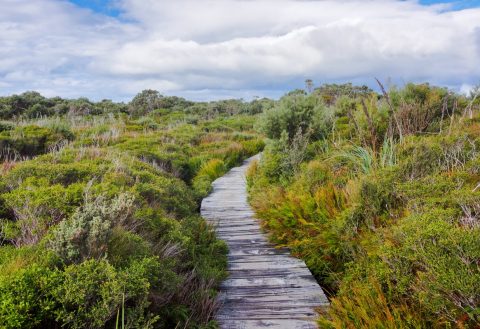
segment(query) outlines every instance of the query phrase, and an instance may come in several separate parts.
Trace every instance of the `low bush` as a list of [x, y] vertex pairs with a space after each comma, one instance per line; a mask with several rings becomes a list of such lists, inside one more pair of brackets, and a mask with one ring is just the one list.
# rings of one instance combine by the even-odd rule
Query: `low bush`
[[50, 245], [53, 251], [66, 263], [78, 263], [90, 258], [97, 259], [103, 258], [108, 252], [108, 244], [111, 239], [113, 233], [114, 227], [118, 226], [129, 227], [127, 221], [132, 214], [134, 200], [133, 196], [126, 194], [121, 194], [109, 203], [101, 195], [93, 200], [86, 199], [84, 205], [76, 210], [71, 219], [62, 221], [55, 230]]
[[[30, 126], [19, 127], [13, 130], [7, 130], [0, 133], [0, 149], [4, 150], [9, 149], [14, 153], [22, 157], [31, 157], [45, 153], [63, 141], [72, 139], [73, 137], [71, 131], [63, 131], [53, 130], [49, 128], [32, 125]], [[0, 154], [0, 156], [5, 157], [5, 154]]]

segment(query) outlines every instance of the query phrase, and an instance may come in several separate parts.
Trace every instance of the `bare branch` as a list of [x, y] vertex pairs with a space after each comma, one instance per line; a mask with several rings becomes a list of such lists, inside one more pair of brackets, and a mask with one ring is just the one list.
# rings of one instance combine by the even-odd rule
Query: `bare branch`
[[[384, 97], [385, 97], [386, 100], [389, 107], [391, 119], [393, 117], [394, 120], [398, 130], [400, 139], [403, 139], [403, 136], [401, 128], [396, 116], [395, 113], [393, 106], [390, 100], [389, 96], [384, 87], [382, 83], [376, 78], [375, 79], [380, 87]], [[389, 129], [391, 133], [391, 120], [390, 118]], [[390, 137], [394, 137], [392, 133]]]

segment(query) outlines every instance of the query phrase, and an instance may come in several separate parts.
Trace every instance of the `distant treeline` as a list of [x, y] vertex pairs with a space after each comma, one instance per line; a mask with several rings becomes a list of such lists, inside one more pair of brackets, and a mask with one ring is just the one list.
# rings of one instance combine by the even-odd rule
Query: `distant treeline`
[[137, 94], [129, 103], [119, 102], [114, 102], [108, 99], [95, 102], [83, 97], [76, 99], [66, 99], [59, 97], [48, 98], [35, 91], [28, 91], [18, 95], [13, 95], [4, 97], [0, 97], [0, 119], [4, 120], [17, 119], [30, 119], [42, 117], [69, 115], [98, 115], [110, 113], [125, 113], [135, 116], [139, 116], [147, 114], [157, 110], [162, 110], [183, 111], [187, 113], [201, 113], [212, 116], [219, 113], [232, 114], [255, 114], [273, 106], [274, 101], [266, 98], [258, 99], [248, 102], [238, 99], [233, 99], [209, 102], [195, 102], [187, 100], [181, 97], [171, 96], [163, 96], [158, 91], [152, 90], [145, 90]]

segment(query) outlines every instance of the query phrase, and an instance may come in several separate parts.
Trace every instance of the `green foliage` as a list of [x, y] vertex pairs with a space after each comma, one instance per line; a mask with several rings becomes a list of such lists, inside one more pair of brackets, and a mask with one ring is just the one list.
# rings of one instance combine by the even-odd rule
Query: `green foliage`
[[163, 110], [167, 109], [171, 111], [182, 110], [189, 107], [195, 104], [182, 98], [174, 96], [165, 96], [161, 95], [158, 91], [148, 89], [144, 90], [135, 96], [129, 104], [128, 109], [129, 113], [136, 117], [148, 114], [156, 111], [159, 113], [163, 113], [158, 110]]
[[328, 105], [334, 105], [338, 99], [343, 96], [346, 96], [353, 99], [359, 96], [366, 96], [372, 93], [373, 91], [365, 85], [361, 86], [355, 86], [350, 83], [344, 84], [325, 84], [318, 87], [314, 89], [313, 93], [320, 96], [323, 102]]
[[3, 195], [6, 207], [14, 213], [16, 221], [10, 224], [14, 230], [15, 234], [6, 235], [6, 238], [14, 241], [16, 245], [29, 245], [37, 243], [47, 232], [49, 228], [68, 216], [79, 203], [82, 198], [83, 185], [79, 184], [72, 184], [67, 187], [64, 187], [58, 184], [49, 185], [45, 179], [37, 179], [32, 177], [27, 179], [16, 189]]
[[133, 196], [126, 194], [121, 194], [109, 203], [101, 196], [93, 200], [86, 199], [85, 204], [74, 213], [70, 220], [65, 220], [60, 223], [54, 232], [52, 241], [50, 243], [52, 250], [62, 259], [67, 263], [78, 263], [90, 258], [98, 259], [104, 257], [108, 251], [107, 247], [113, 233], [114, 226], [127, 226], [127, 221], [132, 211], [134, 199]]
[[349, 328], [360, 328], [365, 329], [374, 328], [389, 329], [409, 328], [414, 329], [427, 327], [427, 323], [417, 314], [411, 311], [406, 304], [394, 305], [390, 305], [380, 286], [376, 283], [364, 284], [366, 285], [352, 287], [347, 295], [332, 299], [330, 311], [322, 317], [319, 321], [320, 328], [330, 328], [334, 329]]
[[0, 296], [2, 297], [0, 305], [0, 326], [4, 328], [38, 328], [55, 318], [54, 311], [57, 306], [55, 299], [50, 293], [58, 283], [59, 279], [58, 274], [47, 268], [33, 264], [27, 268], [21, 270], [15, 273], [15, 276], [0, 278]]
[[[162, 268], [161, 264], [154, 258], [145, 258], [140, 261], [134, 262], [128, 267], [122, 270], [117, 270], [105, 261], [88, 260], [79, 265], [71, 265], [65, 268], [61, 278], [63, 283], [53, 290], [53, 296], [61, 307], [55, 312], [56, 316], [65, 325], [72, 328], [83, 328], [100, 327], [113, 318], [116, 311], [122, 307], [124, 297], [127, 302], [136, 302], [134, 307], [127, 307], [125, 316], [127, 321], [138, 326], [146, 322], [152, 322], [152, 316], [145, 312], [148, 305], [148, 294], [150, 289], [159, 292], [163, 289], [174, 291], [175, 287], [175, 274], [167, 268]], [[169, 286], [159, 286], [160, 282], [169, 283]]]
[[[476, 328], [480, 323], [479, 258], [480, 200], [478, 160], [479, 135], [478, 112], [470, 113], [468, 100], [445, 89], [424, 85], [407, 84], [405, 88], [392, 90], [385, 96], [372, 95], [368, 90], [350, 93], [347, 89], [326, 86], [307, 95], [300, 93], [288, 94], [274, 111], [266, 113], [263, 119], [265, 132], [271, 138], [261, 160], [249, 170], [248, 182], [251, 202], [266, 229], [271, 232], [273, 242], [288, 246], [293, 253], [302, 258], [315, 276], [332, 297], [331, 307], [321, 315], [320, 326], [328, 328]], [[301, 153], [294, 147], [296, 130], [287, 127], [298, 127], [308, 120], [299, 119], [314, 102], [312, 98], [319, 97], [323, 108], [334, 114], [322, 137], [312, 137], [302, 143]], [[283, 170], [288, 158], [297, 159], [294, 170]]]
[[338, 159], [343, 162], [348, 163], [346, 164], [351, 165], [353, 170], [364, 174], [368, 174], [373, 172], [375, 164], [374, 154], [369, 150], [360, 146], [353, 146], [350, 150], [344, 151], [337, 155]]
[[47, 98], [36, 92], [30, 90], [19, 95], [15, 95], [4, 97], [0, 97], [0, 119], [28, 118], [33, 119], [48, 116], [69, 114], [78, 115], [95, 115], [107, 113], [112, 113], [125, 111], [125, 105], [121, 103], [114, 103], [109, 100], [103, 100], [97, 103], [92, 102], [86, 98], [82, 98], [69, 100], [57, 97], [51, 98]]
[[137, 116], [146, 114], [153, 111], [153, 110], [161, 108], [161, 101], [163, 97], [158, 91], [152, 90], [144, 90], [135, 96], [130, 103], [131, 113]]
[[[7, 130], [0, 133], [0, 149], [4, 150], [8, 150], [19, 157], [25, 156], [30, 157], [44, 153], [62, 141], [67, 141], [72, 138], [72, 133], [67, 130], [52, 129], [44, 127], [41, 127], [34, 125], [19, 127], [13, 130]], [[8, 159], [8, 153], [1, 152], [0, 155], [0, 159]]]
[[[125, 106], [107, 101], [94, 103], [84, 99], [72, 101], [54, 100], [45, 107], [65, 116], [29, 119], [26, 111], [19, 111], [20, 106], [8, 117], [17, 116], [16, 122], [2, 124], [0, 139], [10, 149], [3, 148], [0, 168], [0, 327], [9, 328], [110, 328], [115, 326], [116, 314], [122, 309], [125, 328], [212, 327], [218, 285], [226, 275], [226, 245], [216, 239], [213, 229], [197, 214], [200, 198], [208, 192], [211, 182], [247, 157], [258, 153], [265, 146], [262, 140], [252, 129], [256, 118], [247, 114], [233, 116], [238, 111], [249, 114], [248, 104], [242, 101], [226, 102], [224, 110], [207, 114], [191, 110], [193, 103], [174, 97], [160, 97], [159, 110], [154, 108], [148, 116], [132, 118], [124, 114]], [[220, 103], [210, 105], [220, 109]], [[200, 108], [206, 103], [196, 103]]]
[[226, 171], [226, 167], [223, 161], [219, 159], [212, 159], [204, 164], [201, 168], [196, 176], [193, 181], [193, 186], [197, 193], [202, 196], [206, 196], [210, 190], [210, 183], [214, 181], [217, 178], [223, 175]]
[[14, 125], [6, 121], [0, 121], [0, 133], [6, 131], [12, 130], [16, 127]]
[[302, 132], [311, 134], [312, 138], [320, 139], [330, 132], [332, 121], [332, 115], [319, 99], [312, 95], [308, 96], [301, 94], [290, 95], [283, 97], [275, 107], [265, 112], [260, 123], [260, 128], [265, 134], [269, 138], [279, 139], [283, 131], [286, 131], [289, 139], [293, 139], [297, 131], [301, 130]]

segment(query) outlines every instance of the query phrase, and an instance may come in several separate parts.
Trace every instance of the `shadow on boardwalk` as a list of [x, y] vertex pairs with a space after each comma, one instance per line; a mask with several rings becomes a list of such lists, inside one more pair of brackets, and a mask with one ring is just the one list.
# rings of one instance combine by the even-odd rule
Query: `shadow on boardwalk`
[[268, 242], [268, 238], [261, 230], [258, 221], [254, 219], [254, 213], [247, 201], [245, 173], [249, 163], [259, 155], [245, 161], [242, 166], [233, 169], [213, 183], [213, 192], [203, 200], [201, 210], [202, 216], [217, 228], [217, 236], [227, 242], [229, 248], [228, 263], [229, 277], [221, 286], [220, 300], [221, 304], [217, 317], [221, 328], [228, 329], [273, 328], [291, 329], [316, 328], [315, 320], [316, 316], [314, 308], [328, 304], [327, 299], [303, 261], [289, 255], [287, 250], [277, 249]]

